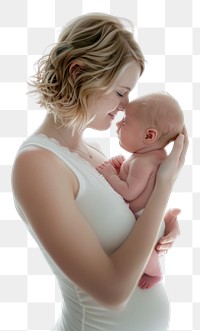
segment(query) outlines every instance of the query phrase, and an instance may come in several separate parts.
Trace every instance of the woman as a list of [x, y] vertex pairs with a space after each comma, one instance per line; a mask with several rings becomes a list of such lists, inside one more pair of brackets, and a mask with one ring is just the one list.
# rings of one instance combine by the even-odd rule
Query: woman
[[[95, 168], [105, 160], [105, 156], [83, 140], [83, 133], [86, 128], [105, 130], [109, 128], [117, 112], [124, 109], [128, 101], [128, 94], [135, 86], [144, 68], [144, 58], [137, 43], [117, 18], [103, 14], [89, 14], [76, 19], [63, 30], [57, 43], [49, 55], [41, 59], [33, 84], [38, 92], [40, 104], [48, 110], [45, 120], [32, 136], [23, 143], [18, 152], [13, 168], [13, 191], [17, 210], [37, 242], [57, 278], [63, 297], [62, 314], [54, 329], [58, 331], [91, 331], [95, 330], [114, 331], [166, 331], [168, 322], [168, 298], [161, 283], [148, 290], [140, 290], [137, 285], [156, 243], [160, 225], [169, 196], [178, 173], [183, 164], [187, 146], [187, 136], [180, 135], [175, 142], [172, 153], [162, 164], [158, 173], [154, 191], [142, 215], [135, 224], [134, 216], [122, 198], [111, 187]], [[167, 239], [173, 237], [176, 232], [176, 217], [168, 213], [169, 226]], [[172, 243], [160, 246], [165, 251]]]

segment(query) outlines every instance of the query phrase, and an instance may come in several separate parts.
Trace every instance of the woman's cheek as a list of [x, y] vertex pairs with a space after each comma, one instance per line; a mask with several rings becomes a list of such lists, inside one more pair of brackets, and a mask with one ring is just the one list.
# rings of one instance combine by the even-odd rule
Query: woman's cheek
[[105, 106], [106, 104], [108, 108], [112, 109], [116, 109], [119, 105], [119, 100], [118, 96], [112, 93], [112, 95], [107, 95], [105, 100], [104, 100], [105, 102]]

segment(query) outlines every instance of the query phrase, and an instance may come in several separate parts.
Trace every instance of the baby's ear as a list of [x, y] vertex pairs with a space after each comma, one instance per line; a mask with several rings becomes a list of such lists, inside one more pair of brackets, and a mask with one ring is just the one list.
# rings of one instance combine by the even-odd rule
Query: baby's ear
[[152, 128], [148, 128], [145, 133], [144, 139], [144, 143], [149, 144], [153, 143], [153, 141], [154, 143], [156, 139], [158, 134], [156, 129]]

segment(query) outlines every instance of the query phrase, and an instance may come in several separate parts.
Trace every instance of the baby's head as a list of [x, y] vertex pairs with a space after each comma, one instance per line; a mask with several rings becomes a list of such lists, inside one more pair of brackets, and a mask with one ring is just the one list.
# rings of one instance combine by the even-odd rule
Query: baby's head
[[138, 122], [141, 129], [144, 133], [144, 143], [149, 145], [154, 144], [156, 148], [163, 148], [171, 141], [175, 140], [178, 135], [183, 131], [184, 122], [184, 118], [183, 113], [179, 104], [174, 97], [169, 94], [165, 92], [158, 92], [156, 93], [152, 93], [138, 98], [129, 103], [127, 107], [126, 112], [129, 116]]

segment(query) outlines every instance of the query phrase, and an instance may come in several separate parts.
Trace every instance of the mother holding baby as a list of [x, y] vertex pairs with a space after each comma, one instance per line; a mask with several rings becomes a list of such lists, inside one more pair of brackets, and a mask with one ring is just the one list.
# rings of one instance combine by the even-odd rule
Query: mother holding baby
[[38, 95], [40, 104], [47, 109], [47, 115], [37, 130], [23, 142], [17, 153], [13, 168], [12, 185], [17, 210], [32, 235], [36, 240], [57, 279], [63, 298], [62, 313], [53, 330], [58, 331], [167, 331], [169, 319], [169, 304], [167, 294], [161, 282], [149, 289], [142, 289], [137, 286], [155, 246], [158, 252], [165, 252], [170, 248], [178, 233], [177, 218], [177, 211], [169, 212], [165, 215], [165, 235], [157, 245], [157, 238], [167, 203], [175, 181], [184, 162], [188, 141], [185, 129], [176, 139], [171, 153], [161, 164], [157, 173], [155, 187], [148, 202], [136, 223], [134, 216], [123, 199], [95, 169], [107, 159], [102, 153], [83, 139], [83, 133], [86, 128], [105, 130], [109, 128], [118, 111], [124, 110], [128, 102], [129, 93], [135, 86], [144, 69], [144, 57], [132, 34], [126, 30], [119, 18], [100, 13], [80, 16], [65, 27], [51, 52], [40, 60], [33, 84]]

